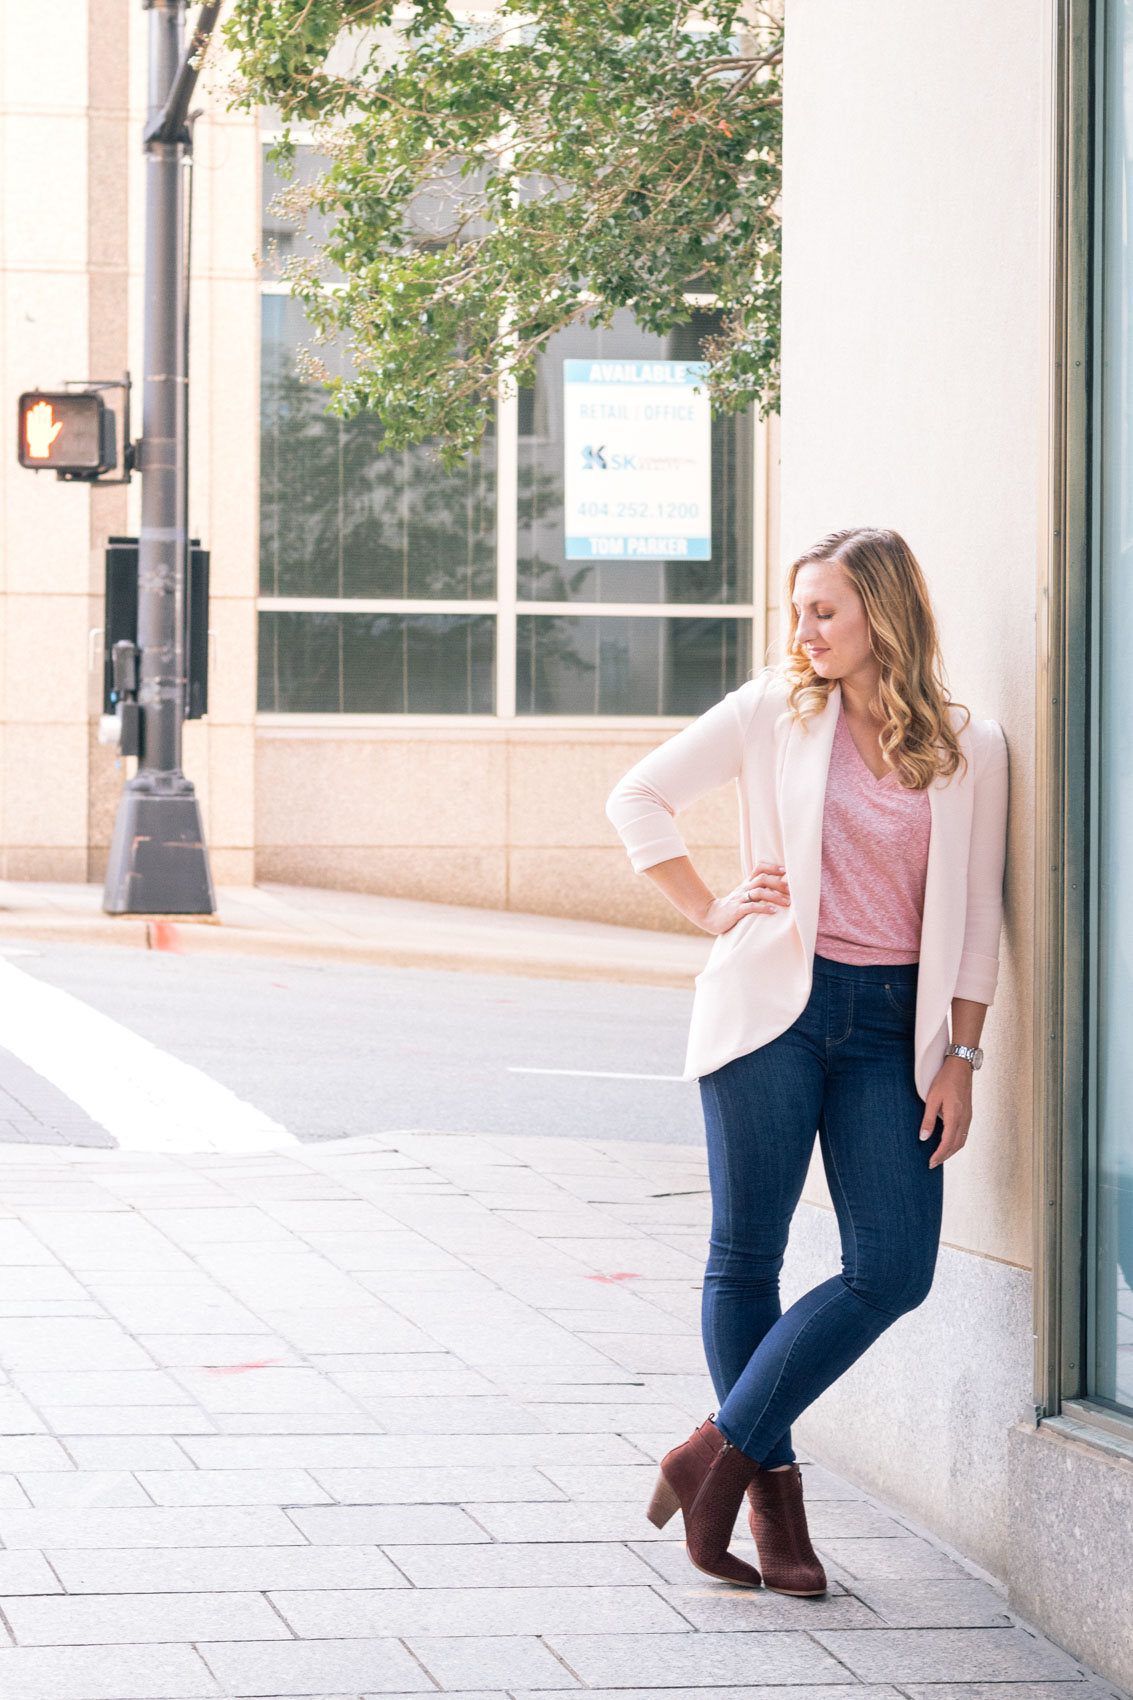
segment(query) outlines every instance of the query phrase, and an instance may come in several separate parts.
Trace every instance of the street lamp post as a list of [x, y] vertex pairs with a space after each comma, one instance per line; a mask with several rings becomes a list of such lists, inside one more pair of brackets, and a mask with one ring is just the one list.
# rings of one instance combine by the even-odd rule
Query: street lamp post
[[210, 914], [216, 906], [199, 805], [192, 782], [182, 772], [182, 726], [186, 709], [185, 623], [189, 541], [187, 510], [187, 374], [184, 166], [192, 147], [187, 113], [200, 60], [219, 13], [219, 3], [204, 5], [190, 43], [184, 40], [185, 0], [142, 0], [149, 13], [149, 86], [144, 145], [146, 160], [145, 316], [141, 438], [136, 461], [142, 484], [138, 560], [137, 695], [140, 729], [137, 772], [124, 788], [118, 808], [104, 892], [103, 909], [112, 914]]

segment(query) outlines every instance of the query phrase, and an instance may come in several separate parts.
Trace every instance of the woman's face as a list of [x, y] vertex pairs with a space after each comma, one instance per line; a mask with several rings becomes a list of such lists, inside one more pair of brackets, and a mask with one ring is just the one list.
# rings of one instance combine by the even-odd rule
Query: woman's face
[[853, 583], [839, 564], [828, 562], [811, 562], [801, 567], [796, 574], [792, 598], [797, 618], [796, 643], [806, 654], [815, 673], [823, 679], [840, 680], [862, 673], [875, 673], [878, 665], [872, 650], [865, 608]]

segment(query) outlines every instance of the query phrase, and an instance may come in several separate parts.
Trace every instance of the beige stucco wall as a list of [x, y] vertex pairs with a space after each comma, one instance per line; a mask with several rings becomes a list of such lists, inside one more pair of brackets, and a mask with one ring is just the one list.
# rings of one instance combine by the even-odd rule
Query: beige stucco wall
[[1020, 1266], [1030, 1264], [1031, 941], [1034, 625], [1046, 272], [1043, 119], [1046, 7], [1035, 0], [954, 0], [911, 7], [903, 0], [793, 0], [788, 8], [781, 509], [784, 560], [829, 530], [856, 523], [899, 528], [917, 552], [933, 590], [952, 691], [977, 714], [1002, 723], [1011, 753], [1011, 820], [1006, 929], [1000, 990], [986, 1028], [987, 1065], [976, 1083], [976, 1118], [966, 1151], [947, 1166], [944, 1240]]

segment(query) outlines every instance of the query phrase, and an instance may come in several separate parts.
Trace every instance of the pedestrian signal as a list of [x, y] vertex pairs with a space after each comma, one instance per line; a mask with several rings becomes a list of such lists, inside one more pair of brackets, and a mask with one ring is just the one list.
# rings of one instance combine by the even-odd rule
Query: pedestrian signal
[[89, 391], [55, 392], [31, 391], [19, 397], [19, 464], [37, 470], [54, 470], [60, 477], [92, 480], [115, 468], [117, 460], [114, 412], [107, 408], [100, 394]]

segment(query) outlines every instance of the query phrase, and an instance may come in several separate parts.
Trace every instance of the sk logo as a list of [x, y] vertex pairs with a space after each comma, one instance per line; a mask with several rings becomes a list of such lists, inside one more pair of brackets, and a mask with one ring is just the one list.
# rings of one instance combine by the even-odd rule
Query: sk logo
[[603, 470], [607, 469], [604, 444], [596, 448], [586, 446], [582, 448], [583, 464], [583, 470]]

